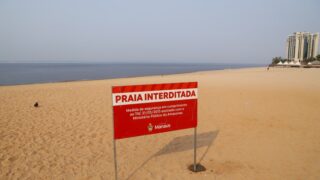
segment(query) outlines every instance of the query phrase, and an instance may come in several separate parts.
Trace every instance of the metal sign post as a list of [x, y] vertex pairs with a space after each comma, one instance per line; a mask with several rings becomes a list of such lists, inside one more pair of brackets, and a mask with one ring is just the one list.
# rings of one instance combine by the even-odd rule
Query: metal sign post
[[[115, 136], [114, 123], [114, 119], [113, 121], [114, 116], [114, 112], [112, 110], [112, 119], [113, 135], [113, 148], [114, 162], [115, 176], [115, 180], [118, 180], [117, 163], [116, 152], [116, 141]], [[113, 97], [111, 92], [111, 94], [111, 100]], [[112, 93], [112, 89], [111, 87], [111, 91]]]
[[197, 172], [196, 155], [196, 150], [197, 146], [196, 148], [197, 144], [197, 129], [195, 126], [194, 131], [194, 158], [193, 171], [196, 172]]
[[189, 166], [188, 169], [193, 172], [197, 173], [198, 172], [204, 171], [207, 169], [204, 166], [199, 163], [197, 165], [196, 158], [197, 142], [197, 127], [195, 127], [194, 130], [194, 163]]
[[118, 177], [117, 173], [118, 175], [117, 170], [117, 166], [116, 151], [116, 142], [114, 138], [113, 143], [114, 149], [113, 147], [114, 155], [114, 161], [115, 175], [115, 180], [119, 179], [118, 178]]

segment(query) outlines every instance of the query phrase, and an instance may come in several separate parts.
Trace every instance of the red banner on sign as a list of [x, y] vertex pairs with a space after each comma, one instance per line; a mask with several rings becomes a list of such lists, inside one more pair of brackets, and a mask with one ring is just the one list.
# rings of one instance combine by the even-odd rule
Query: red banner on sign
[[197, 126], [197, 100], [198, 96], [197, 87], [197, 82], [189, 82], [185, 83], [152, 84], [145, 85], [117, 86], [112, 88], [112, 95], [114, 118], [114, 138], [117, 139], [126, 138], [136, 136], [152, 134], [195, 127]]

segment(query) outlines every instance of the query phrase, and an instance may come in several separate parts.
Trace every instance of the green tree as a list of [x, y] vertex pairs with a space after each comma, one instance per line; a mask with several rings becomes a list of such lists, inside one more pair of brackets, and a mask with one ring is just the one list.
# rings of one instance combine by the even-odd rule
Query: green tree
[[276, 65], [277, 64], [281, 61], [282, 61], [284, 60], [280, 57], [274, 57], [272, 60], [272, 65]]
[[320, 61], [320, 55], [319, 53], [316, 57], [316, 59]]

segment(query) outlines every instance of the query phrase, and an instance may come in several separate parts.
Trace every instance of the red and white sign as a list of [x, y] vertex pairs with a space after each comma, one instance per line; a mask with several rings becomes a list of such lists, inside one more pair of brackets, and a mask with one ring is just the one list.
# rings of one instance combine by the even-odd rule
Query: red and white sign
[[185, 83], [150, 84], [146, 85], [118, 86], [114, 86], [112, 89], [112, 95], [114, 118], [114, 139], [120, 139], [136, 136], [152, 134], [176, 130], [195, 127], [197, 126], [197, 100], [198, 96], [197, 87], [197, 82], [187, 82]]

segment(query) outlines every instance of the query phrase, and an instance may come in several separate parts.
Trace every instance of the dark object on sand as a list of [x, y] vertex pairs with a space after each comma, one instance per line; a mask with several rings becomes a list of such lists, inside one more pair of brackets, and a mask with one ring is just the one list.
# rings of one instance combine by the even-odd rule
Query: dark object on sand
[[188, 168], [190, 171], [195, 172], [201, 172], [206, 170], [206, 168], [202, 165], [198, 163], [197, 165], [196, 163], [196, 167], [194, 170], [194, 164], [190, 165]]
[[39, 105], [37, 101], [34, 105], [34, 107], [38, 107]]

